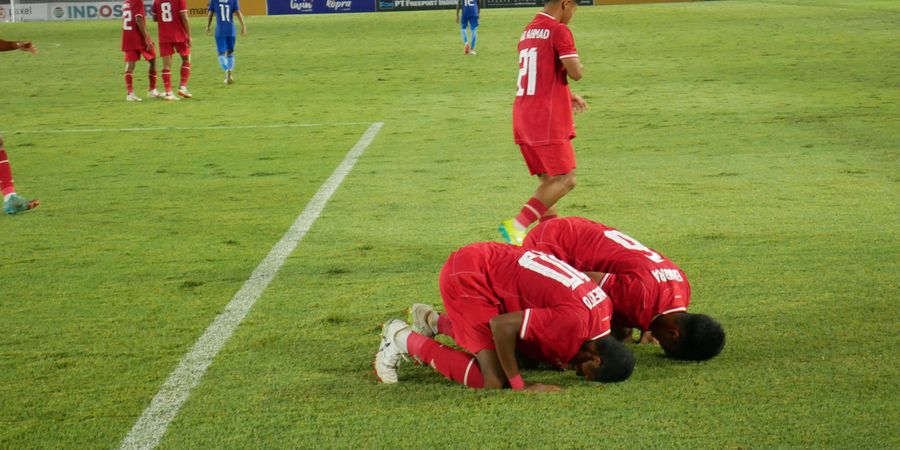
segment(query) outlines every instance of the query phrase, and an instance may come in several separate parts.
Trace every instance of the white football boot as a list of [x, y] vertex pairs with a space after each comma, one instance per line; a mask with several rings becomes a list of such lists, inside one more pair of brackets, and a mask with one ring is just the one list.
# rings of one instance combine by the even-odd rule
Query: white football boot
[[133, 93], [129, 93], [126, 97], [126, 101], [131, 102], [140, 102], [143, 100], [142, 99], [138, 97]]
[[430, 338], [438, 334], [437, 323], [438, 312], [437, 314], [430, 305], [416, 303], [411, 306], [409, 313], [412, 331]]
[[147, 96], [149, 98], [158, 98], [162, 97], [162, 94], [155, 89], [148, 91]]
[[[397, 335], [400, 332], [405, 331], [409, 332], [409, 325], [398, 319], [392, 319], [383, 325], [381, 343], [373, 364], [376, 374], [381, 382], [387, 384], [393, 384], [398, 382], [397, 368], [401, 362], [407, 360], [407, 353], [405, 349], [405, 345], [400, 346], [396, 341]], [[409, 333], [403, 333], [404, 337]]]

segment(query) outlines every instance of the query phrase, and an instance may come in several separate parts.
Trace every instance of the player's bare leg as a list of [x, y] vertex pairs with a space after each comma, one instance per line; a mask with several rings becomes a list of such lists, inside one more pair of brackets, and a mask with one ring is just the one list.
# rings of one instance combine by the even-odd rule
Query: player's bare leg
[[547, 213], [543, 214], [544, 216], [552, 210], [553, 214], [556, 214], [555, 204], [576, 186], [576, 180], [575, 171], [566, 174], [554, 176], [548, 176], [545, 174], [539, 174], [540, 184], [534, 194], [534, 197], [541, 201], [547, 208]]
[[133, 72], [137, 63], [133, 61], [127, 61], [125, 65], [125, 73], [124, 75], [127, 92], [126, 101], [133, 102], [138, 102], [143, 101], [133, 93]]
[[503, 238], [509, 243], [522, 246], [528, 226], [539, 220], [548, 220], [554, 218], [557, 214], [555, 204], [564, 196], [575, 187], [576, 181], [574, 170], [566, 174], [551, 176], [544, 174], [538, 174], [540, 183], [532, 198], [528, 200], [515, 218], [506, 220], [501, 223], [499, 230]]

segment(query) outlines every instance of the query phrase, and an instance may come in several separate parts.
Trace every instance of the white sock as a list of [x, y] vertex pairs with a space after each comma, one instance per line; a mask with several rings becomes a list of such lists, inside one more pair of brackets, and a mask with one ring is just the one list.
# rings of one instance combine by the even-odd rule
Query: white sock
[[407, 342], [408, 338], [411, 333], [410, 327], [406, 327], [396, 332], [394, 339], [395, 343], [402, 352], [408, 353], [408, 349]]

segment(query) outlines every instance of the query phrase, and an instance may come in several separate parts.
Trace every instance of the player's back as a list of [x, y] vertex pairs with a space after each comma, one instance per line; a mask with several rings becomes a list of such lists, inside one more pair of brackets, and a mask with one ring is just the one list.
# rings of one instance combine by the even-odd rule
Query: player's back
[[234, 13], [239, 10], [239, 6], [237, 0], [211, 0], [209, 10], [213, 12], [216, 18], [216, 28], [215, 35], [221, 37], [228, 37], [235, 36], [236, 34], [233, 18]]
[[608, 333], [612, 306], [604, 292], [587, 276], [552, 255], [507, 244], [486, 242], [467, 245], [456, 252], [448, 259], [449, 269], [457, 274], [466, 273], [477, 274], [474, 278], [465, 277], [462, 282], [471, 283], [486, 280], [488, 286], [504, 312], [525, 311], [521, 332], [520, 342], [529, 355], [552, 364], [566, 362], [586, 340], [595, 339]]
[[603, 289], [608, 292], [615, 307], [617, 322], [624, 318], [626, 326], [636, 326], [646, 329], [654, 316], [675, 309], [684, 310], [690, 302], [691, 290], [686, 274], [671, 260], [615, 228], [580, 217], [567, 217], [550, 220], [540, 224], [527, 235], [523, 247], [535, 249], [553, 254], [581, 270], [614, 274], [600, 283]]
[[478, 0], [458, 0], [461, 1], [462, 11], [462, 17], [476, 17], [479, 15]]
[[516, 95], [513, 109], [515, 138], [517, 143], [532, 145], [544, 145], [564, 142], [574, 137], [574, 123], [566, 69], [561, 60], [578, 56], [574, 44], [574, 39], [568, 27], [546, 13], [540, 12], [523, 30], [518, 44], [519, 60], [519, 71]]
[[158, 22], [159, 38], [160, 43], [176, 43], [185, 42], [187, 38], [184, 28], [184, 24], [180, 13], [187, 10], [185, 0], [154, 0], [154, 4], [153, 8], [155, 20]]
[[552, 253], [581, 270], [620, 274], [632, 272], [660, 269], [673, 269], [681, 272], [680, 268], [666, 257], [624, 233], [612, 227], [580, 217], [566, 217], [546, 221], [538, 225], [527, 235], [523, 246]]
[[122, 44], [121, 51], [142, 49], [144, 45], [140, 31], [136, 23], [137, 17], [144, 17], [145, 13], [143, 0], [125, 0], [122, 9], [122, 18], [123, 22], [122, 29]]

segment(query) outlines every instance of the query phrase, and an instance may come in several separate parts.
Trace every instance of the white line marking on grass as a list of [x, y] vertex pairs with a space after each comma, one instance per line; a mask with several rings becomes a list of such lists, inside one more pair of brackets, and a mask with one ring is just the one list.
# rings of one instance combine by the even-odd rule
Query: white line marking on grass
[[363, 125], [369, 122], [335, 122], [333, 123], [316, 123], [272, 124], [244, 125], [219, 125], [188, 127], [140, 127], [118, 128], [82, 128], [60, 129], [32, 130], [19, 130], [7, 131], [8, 134], [34, 134], [57, 133], [94, 133], [117, 132], [140, 132], [169, 131], [215, 130], [265, 129], [284, 128], [299, 128], [329, 126]]
[[159, 444], [169, 425], [189, 396], [191, 390], [198, 384], [214, 358], [223, 347], [283, 264], [320, 215], [330, 198], [352, 169], [358, 159], [374, 139], [383, 125], [381, 121], [371, 125], [313, 197], [280, 241], [273, 247], [221, 313], [206, 330], [193, 347], [181, 360], [121, 443], [120, 449], [151, 449]]

